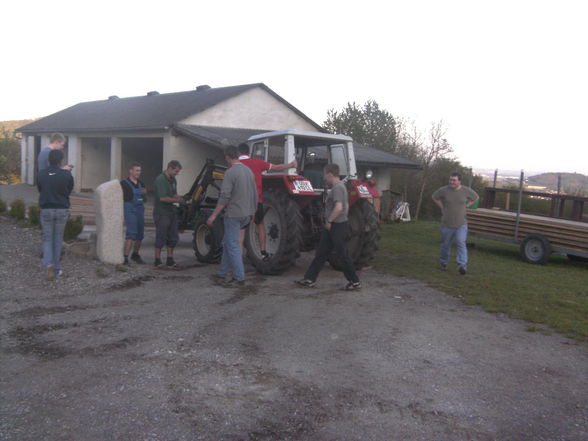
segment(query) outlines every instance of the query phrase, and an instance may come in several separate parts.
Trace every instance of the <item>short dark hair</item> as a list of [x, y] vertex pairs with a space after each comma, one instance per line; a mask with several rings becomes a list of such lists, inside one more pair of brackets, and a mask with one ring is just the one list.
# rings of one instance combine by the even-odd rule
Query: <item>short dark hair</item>
[[63, 160], [64, 156], [63, 152], [60, 150], [55, 149], [50, 151], [48, 157], [48, 158], [50, 166], [59, 166]]
[[167, 168], [168, 169], [173, 169], [182, 168], [182, 166], [180, 162], [176, 160], [172, 160], [168, 163]]
[[61, 142], [65, 143], [66, 139], [64, 135], [60, 133], [53, 133], [50, 138], [50, 144], [54, 143], [55, 142]]
[[249, 155], [250, 151], [249, 145], [245, 143], [241, 143], [238, 147], [238, 151], [242, 154], [247, 155]]
[[[135, 167], [142, 167], [140, 163], [138, 162], [132, 162], [129, 166], [128, 168], [129, 170]], [[168, 166], [169, 168], [169, 165]]]
[[450, 175], [450, 177], [457, 177], [461, 183], [462, 180], [462, 175], [460, 173], [456, 172], [452, 172]]
[[239, 157], [239, 152], [238, 148], [233, 145], [228, 145], [224, 150], [224, 155], [232, 159], [238, 159]]
[[338, 165], [334, 163], [330, 163], [332, 164], [327, 164], [324, 168], [324, 172], [325, 174], [329, 173], [333, 175], [338, 177], [340, 172], [340, 169]]

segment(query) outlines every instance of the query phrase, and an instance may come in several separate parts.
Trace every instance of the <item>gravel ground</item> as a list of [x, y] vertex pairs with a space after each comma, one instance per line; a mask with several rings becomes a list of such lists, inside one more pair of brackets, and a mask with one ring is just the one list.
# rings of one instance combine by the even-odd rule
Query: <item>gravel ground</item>
[[584, 441], [588, 439], [588, 348], [561, 336], [526, 332], [528, 324], [466, 305], [417, 281], [389, 276], [366, 270], [361, 273], [365, 289], [352, 293], [341, 292], [342, 274], [325, 268], [316, 289], [297, 288], [291, 281], [300, 277], [311, 256], [303, 255], [299, 264], [281, 277], [264, 278], [250, 273], [248, 287], [231, 289], [215, 287], [208, 279], [215, 266], [195, 267], [190, 257], [183, 257], [184, 271], [161, 271], [135, 267], [124, 274], [93, 260], [65, 254], [64, 261], [65, 277], [52, 284], [43, 280], [39, 264], [40, 232], [17, 228], [0, 218], [1, 364], [0, 441], [56, 440], [266, 441], [424, 440]]

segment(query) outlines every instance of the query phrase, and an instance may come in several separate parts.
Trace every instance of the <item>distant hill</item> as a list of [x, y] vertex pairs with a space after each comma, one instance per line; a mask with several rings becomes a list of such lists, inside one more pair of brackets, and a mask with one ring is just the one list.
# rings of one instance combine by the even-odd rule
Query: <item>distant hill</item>
[[4, 121], [0, 121], [0, 136], [5, 130], [11, 137], [15, 136], [14, 130], [27, 124], [35, 121], [40, 118], [33, 118], [35, 119], [16, 120]]
[[561, 175], [561, 191], [568, 194], [588, 196], [588, 176], [577, 173], [544, 173], [528, 177], [527, 185], [538, 186], [543, 186], [550, 190], [557, 191], [558, 175]]

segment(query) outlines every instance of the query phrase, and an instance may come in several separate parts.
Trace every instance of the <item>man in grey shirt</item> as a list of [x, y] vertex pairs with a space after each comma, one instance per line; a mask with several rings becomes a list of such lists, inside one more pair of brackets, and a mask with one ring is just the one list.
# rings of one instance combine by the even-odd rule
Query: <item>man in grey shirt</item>
[[461, 184], [461, 175], [453, 172], [450, 176], [449, 185], [439, 188], [432, 196], [434, 202], [442, 211], [442, 222], [441, 226], [442, 238], [440, 254], [440, 264], [442, 270], [447, 270], [447, 268], [452, 241], [455, 239], [457, 251], [456, 256], [460, 274], [465, 275], [467, 270], [468, 256], [466, 243], [467, 237], [467, 232], [466, 207], [472, 206], [479, 198], [476, 192], [470, 188]]
[[[66, 139], [64, 135], [60, 133], [53, 133], [50, 138], [50, 143], [48, 147], [43, 148], [39, 154], [37, 159], [38, 163], [38, 172], [43, 170], [49, 167], [49, 153], [53, 150], [60, 150], [64, 148], [66, 141]], [[73, 166], [67, 165], [61, 168], [70, 171], [73, 169]]]
[[225, 158], [230, 167], [225, 173], [217, 206], [206, 223], [211, 227], [220, 213], [225, 210], [223, 221], [224, 228], [222, 257], [219, 271], [212, 277], [215, 282], [225, 285], [227, 273], [232, 270], [232, 281], [242, 286], [245, 282], [245, 277], [240, 242], [240, 230], [247, 228], [257, 208], [257, 189], [253, 172], [246, 166], [239, 161], [239, 152], [236, 146], [229, 146], [224, 150]]
[[354, 268], [353, 262], [349, 255], [346, 242], [346, 237], [349, 229], [348, 218], [348, 212], [349, 208], [347, 190], [344, 183], [339, 180], [339, 168], [337, 164], [328, 164], [324, 169], [324, 179], [331, 188], [325, 202], [325, 223], [314, 258], [306, 272], [303, 279], [295, 282], [306, 287], [313, 287], [319, 274], [333, 249], [341, 258], [344, 275], [349, 282], [343, 290], [356, 290], [362, 287]]

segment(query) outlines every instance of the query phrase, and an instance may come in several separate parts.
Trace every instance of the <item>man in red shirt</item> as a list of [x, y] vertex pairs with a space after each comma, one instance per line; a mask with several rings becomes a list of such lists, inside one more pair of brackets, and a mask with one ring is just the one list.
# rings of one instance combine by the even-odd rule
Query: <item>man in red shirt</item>
[[[266, 250], [266, 230], [263, 221], [264, 215], [262, 191], [262, 173], [265, 171], [273, 171], [277, 172], [297, 167], [297, 161], [295, 160], [287, 164], [273, 164], [261, 159], [249, 158], [250, 148], [246, 143], [241, 143], [238, 147], [240, 156], [239, 161], [251, 169], [255, 177], [256, 184], [258, 195], [258, 203], [257, 210], [254, 217], [254, 222], [257, 227], [258, 236], [261, 253], [264, 259], [268, 259], [269, 256]], [[241, 230], [241, 249], [243, 249], [243, 245], [245, 234], [245, 230]]]

